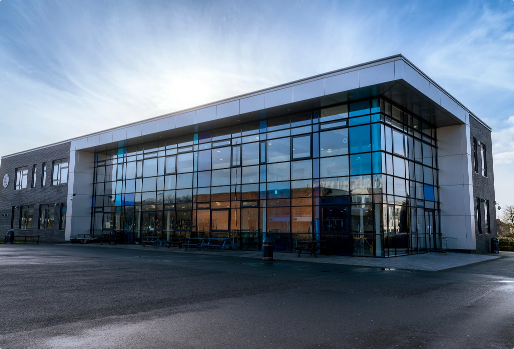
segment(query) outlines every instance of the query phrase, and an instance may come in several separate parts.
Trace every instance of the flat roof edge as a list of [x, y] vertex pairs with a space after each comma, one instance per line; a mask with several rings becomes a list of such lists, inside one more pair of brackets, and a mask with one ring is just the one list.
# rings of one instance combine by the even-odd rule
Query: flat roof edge
[[174, 115], [179, 115], [190, 111], [202, 109], [206, 107], [225, 103], [226, 102], [247, 97], [253, 95], [257, 95], [289, 86], [312, 80], [326, 76], [337, 74], [356, 69], [364, 66], [387, 62], [388, 61], [402, 60], [423, 77], [436, 87], [448, 97], [467, 112], [476, 120], [490, 131], [493, 129], [485, 123], [432, 79], [405, 57], [401, 54], [397, 54], [391, 56], [366, 62], [304, 78], [262, 89], [238, 95], [208, 103], [177, 111], [156, 116], [115, 127], [110, 128], [76, 137], [27, 150], [6, 155], [1, 157], [2, 159], [54, 146], [86, 138], [95, 135], [99, 135], [111, 131], [149, 122], [161, 118]]

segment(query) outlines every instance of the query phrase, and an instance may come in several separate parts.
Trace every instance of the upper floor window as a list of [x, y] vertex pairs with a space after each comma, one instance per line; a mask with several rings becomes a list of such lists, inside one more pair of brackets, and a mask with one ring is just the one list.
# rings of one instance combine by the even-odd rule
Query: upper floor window
[[22, 189], [27, 188], [28, 167], [22, 167], [16, 169], [16, 173], [15, 190], [19, 190]]
[[478, 166], [479, 168], [478, 161], [478, 143], [476, 139], [477, 138], [473, 138], [473, 162], [474, 170], [477, 174], [478, 172]]
[[487, 177], [487, 167], [486, 148], [485, 144], [481, 143], [481, 149], [482, 167], [482, 175], [485, 177]]
[[37, 169], [37, 165], [33, 165], [32, 172], [32, 182], [31, 187], [34, 188], [36, 187]]
[[43, 163], [42, 166], [42, 172], [41, 181], [41, 185], [43, 188], [46, 184], [46, 178], [47, 168], [46, 163]]
[[68, 161], [66, 160], [55, 160], [53, 162], [52, 181], [52, 185], [56, 185], [65, 184], [67, 183], [68, 175]]

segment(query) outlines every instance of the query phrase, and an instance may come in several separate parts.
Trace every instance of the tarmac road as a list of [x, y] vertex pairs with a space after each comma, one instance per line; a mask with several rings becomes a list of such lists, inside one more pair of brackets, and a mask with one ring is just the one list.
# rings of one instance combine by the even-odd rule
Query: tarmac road
[[131, 250], [91, 246], [27, 245], [0, 245], [0, 348], [284, 348], [514, 348], [514, 253], [502, 253], [503, 258], [469, 266], [438, 272], [395, 270], [302, 262], [263, 262], [253, 259], [203, 255], [192, 253], [165, 253], [159, 249]]

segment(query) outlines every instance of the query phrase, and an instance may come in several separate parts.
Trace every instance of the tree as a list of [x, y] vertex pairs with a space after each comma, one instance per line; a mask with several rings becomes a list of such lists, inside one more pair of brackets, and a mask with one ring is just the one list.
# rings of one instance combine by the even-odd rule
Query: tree
[[502, 222], [512, 227], [514, 227], [514, 205], [509, 205], [511, 206], [507, 206], [503, 209], [502, 216]]
[[503, 236], [512, 236], [514, 232], [514, 206], [510, 205], [512, 206], [506, 206], [502, 211], [500, 225], [498, 225], [500, 231], [500, 235]]

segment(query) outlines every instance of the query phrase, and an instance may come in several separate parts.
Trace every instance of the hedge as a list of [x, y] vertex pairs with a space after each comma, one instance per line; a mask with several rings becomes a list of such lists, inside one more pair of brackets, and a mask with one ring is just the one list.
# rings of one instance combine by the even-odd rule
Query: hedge
[[514, 238], [510, 237], [499, 237], [499, 247], [500, 251], [510, 251], [514, 252]]

